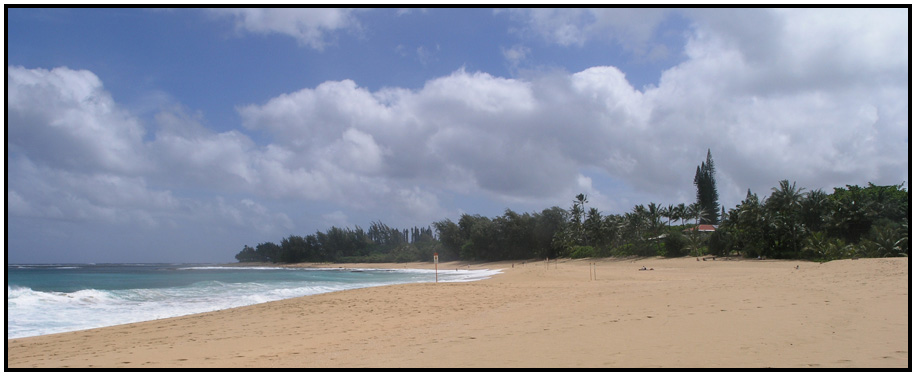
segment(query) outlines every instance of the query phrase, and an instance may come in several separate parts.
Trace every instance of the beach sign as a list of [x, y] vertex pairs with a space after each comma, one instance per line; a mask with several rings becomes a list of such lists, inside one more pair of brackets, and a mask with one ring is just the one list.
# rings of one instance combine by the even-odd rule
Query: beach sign
[[436, 273], [435, 271], [436, 277], [436, 284], [438, 281], [438, 270], [437, 265], [438, 267], [438, 253], [434, 253], [434, 261], [435, 267]]

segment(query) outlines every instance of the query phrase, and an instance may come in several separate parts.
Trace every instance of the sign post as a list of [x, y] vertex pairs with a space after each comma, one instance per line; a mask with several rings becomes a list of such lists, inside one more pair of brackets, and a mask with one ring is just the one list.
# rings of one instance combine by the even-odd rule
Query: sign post
[[434, 253], [435, 275], [436, 273], [436, 284], [438, 281], [438, 253]]

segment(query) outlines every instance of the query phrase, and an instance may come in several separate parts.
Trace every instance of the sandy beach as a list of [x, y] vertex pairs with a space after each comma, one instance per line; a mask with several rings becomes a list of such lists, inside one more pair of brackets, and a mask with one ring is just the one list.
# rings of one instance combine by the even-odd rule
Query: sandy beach
[[[439, 263], [439, 269], [500, 269], [504, 272], [487, 280], [463, 283], [430, 283], [388, 286], [336, 292], [194, 315], [75, 332], [7, 340], [8, 368], [163, 367], [342, 367], [346, 368], [377, 367], [535, 367], [568, 368], [660, 367], [664, 368], [761, 367], [822, 368], [909, 367], [908, 258], [842, 260], [825, 263], [772, 260], [710, 260], [649, 258], [482, 263]], [[322, 265], [326, 267], [433, 268], [432, 263]]]

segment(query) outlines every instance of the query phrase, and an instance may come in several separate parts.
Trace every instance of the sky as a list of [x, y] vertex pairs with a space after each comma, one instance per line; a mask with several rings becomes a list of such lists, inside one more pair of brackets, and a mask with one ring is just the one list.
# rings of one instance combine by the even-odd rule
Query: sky
[[368, 227], [374, 220], [399, 228], [426, 226], [467, 213], [495, 217], [510, 209], [520, 213], [570, 206], [580, 192], [604, 215], [629, 213], [635, 205], [693, 203], [696, 196], [693, 176], [709, 150], [715, 163], [719, 202], [730, 210], [751, 191], [764, 198], [784, 179], [809, 190], [872, 184], [909, 186], [909, 30], [907, 9], [665, 9], [661, 8], [543, 9], [97, 9], [11, 8], [7, 10], [6, 222], [8, 263], [173, 262], [231, 262], [242, 247], [336, 227]]

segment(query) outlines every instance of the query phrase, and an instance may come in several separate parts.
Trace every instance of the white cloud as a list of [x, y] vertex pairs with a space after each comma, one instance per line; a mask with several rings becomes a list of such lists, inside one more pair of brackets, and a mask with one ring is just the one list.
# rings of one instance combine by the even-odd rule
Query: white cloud
[[284, 213], [273, 213], [249, 198], [233, 205], [187, 196], [180, 191], [230, 192], [234, 194], [256, 192], [261, 178], [256, 170], [260, 151], [249, 138], [236, 131], [215, 133], [201, 125], [197, 118], [172, 107], [156, 116], [157, 129], [152, 140], [144, 140], [147, 131], [142, 123], [116, 103], [93, 72], [62, 67], [51, 70], [8, 67], [9, 117], [8, 193], [11, 198], [11, 214], [20, 218], [80, 223], [90, 226], [101, 224], [148, 229], [229, 225], [225, 218], [244, 218], [243, 224], [261, 232], [293, 227]]
[[587, 37], [584, 27], [593, 21], [590, 10], [580, 8], [570, 9], [533, 8], [533, 9], [511, 9], [512, 16], [520, 18], [530, 27], [527, 31], [538, 34], [549, 41], [565, 46], [574, 45], [583, 45]]
[[259, 234], [272, 235], [291, 230], [294, 224], [286, 214], [272, 212], [264, 206], [249, 199], [243, 199], [235, 203], [227, 203], [225, 199], [218, 196], [213, 204], [206, 202], [202, 205], [197, 207], [198, 211], [192, 216], [197, 217], [207, 223], [222, 222], [218, 219], [227, 219], [238, 228], [245, 230], [254, 228]]
[[582, 46], [590, 40], [611, 40], [638, 56], [648, 56], [652, 59], [660, 59], [667, 55], [664, 45], [652, 42], [658, 26], [672, 11], [658, 8], [601, 8], [597, 9], [569, 8], [554, 9], [548, 8], [534, 8], [532, 9], [513, 9], [510, 14], [524, 25], [522, 32], [537, 35], [549, 42], [564, 46]]
[[[695, 32], [686, 49], [686, 53], [696, 65], [705, 65], [727, 74], [728, 89], [778, 93], [802, 90], [825, 90], [832, 91], [896, 83], [908, 70], [907, 55], [898, 52], [909, 47], [906, 13], [897, 9], [733, 9], [695, 11], [688, 13], [697, 20]], [[711, 66], [726, 53], [730, 54], [728, 65], [721, 63]]]
[[160, 223], [149, 213], [162, 213], [178, 209], [178, 202], [169, 191], [150, 189], [144, 179], [139, 177], [126, 177], [113, 174], [72, 172], [34, 164], [27, 159], [18, 158], [11, 161], [9, 175], [10, 192], [14, 198], [15, 208], [14, 214], [28, 217], [60, 220], [101, 221], [112, 224], [127, 223], [137, 223], [153, 228]]
[[213, 9], [209, 11], [217, 15], [230, 17], [234, 20], [237, 29], [255, 33], [266, 34], [274, 33], [287, 35], [294, 38], [302, 45], [307, 45], [321, 51], [328, 43], [328, 34], [340, 30], [358, 30], [360, 26], [351, 9], [314, 8], [244, 8], [242, 9]]
[[383, 156], [388, 153], [380, 147], [375, 141], [372, 135], [365, 133], [351, 127], [343, 133], [342, 137], [328, 148], [329, 153], [328, 157], [333, 159], [341, 166], [349, 170], [367, 174], [372, 174], [380, 172], [383, 166]]
[[[861, 80], [838, 89], [827, 81], [791, 82], [795, 76], [815, 74], [831, 57], [818, 57], [819, 64], [783, 66], [785, 59], [758, 61], [744, 53], [744, 44], [731, 42], [717, 24], [704, 24], [702, 18], [689, 35], [686, 52], [689, 60], [663, 73], [659, 86], [637, 91], [616, 67], [595, 67], [571, 74], [552, 72], [521, 79], [507, 79], [461, 69], [447, 76], [431, 79], [421, 90], [387, 89], [372, 93], [351, 81], [327, 82], [316, 88], [279, 96], [263, 106], [247, 106], [241, 111], [249, 128], [273, 130], [279, 140], [311, 140], [313, 144], [342, 145], [346, 130], [355, 128], [364, 139], [373, 141], [366, 150], [374, 157], [362, 157], [386, 173], [372, 176], [393, 192], [408, 188], [407, 182], [418, 182], [431, 189], [461, 191], [463, 195], [481, 193], [499, 200], [554, 202], [581, 183], [581, 171], [591, 167], [641, 193], [632, 199], [652, 198], [657, 201], [692, 198], [692, 174], [709, 147], [719, 164], [720, 181], [741, 187], [721, 187], [725, 205], [740, 200], [748, 187], [761, 192], [786, 178], [825, 187], [850, 183], [850, 179], [887, 180], [889, 170], [904, 177], [905, 163], [905, 142], [901, 142], [907, 111], [888, 95], [905, 95], [905, 85]], [[804, 36], [791, 32], [795, 20], [786, 20], [778, 13], [759, 13], [759, 22], [748, 20], [749, 25], [769, 25], [780, 39], [767, 43], [775, 56], [788, 46], [805, 45]], [[905, 77], [898, 64], [882, 63], [866, 67], [866, 61], [857, 61], [868, 75]], [[649, 38], [651, 28], [611, 20], [606, 14], [597, 20], [629, 30], [635, 40]], [[882, 46], [899, 39], [893, 26], [884, 39], [870, 33], [867, 38], [880, 40]], [[883, 60], [900, 61], [900, 53], [881, 47], [872, 56], [893, 55]], [[854, 53], [842, 48], [834, 51], [834, 59]], [[813, 56], [789, 59], [792, 63], [810, 60]], [[738, 30], [737, 37], [760, 38]], [[836, 70], [840, 80], [855, 80]], [[347, 160], [347, 153], [338, 154], [337, 161]], [[577, 13], [564, 19], [586, 17]], [[649, 20], [658, 23], [660, 14]]]
[[510, 67], [516, 68], [530, 55], [531, 49], [525, 46], [521, 45], [515, 45], [510, 48], [503, 48], [501, 49], [504, 59], [508, 62]]
[[10, 66], [8, 70], [7, 82], [8, 130], [8, 143], [12, 152], [25, 154], [29, 157], [58, 167], [83, 171], [135, 172], [145, 169], [144, 160], [137, 151], [143, 149], [142, 140], [145, 132], [138, 120], [118, 107], [104, 89], [99, 78], [87, 70], [73, 70], [63, 67], [50, 70]]
[[251, 156], [258, 152], [253, 142], [246, 136], [237, 131], [215, 133], [201, 125], [197, 118], [190, 116], [180, 109], [174, 108], [159, 113], [156, 117], [158, 128], [155, 134], [155, 140], [149, 143], [150, 159], [155, 159], [156, 170], [155, 174], [161, 179], [176, 185], [191, 184], [195, 186], [209, 186], [212, 190], [222, 186], [236, 186], [257, 185], [260, 180]]
[[[546, 71], [515, 80], [462, 69], [430, 80], [420, 89], [388, 88], [372, 91], [351, 80], [333, 81], [237, 107], [244, 129], [216, 132], [199, 116], [178, 108], [164, 108], [150, 130], [112, 99], [94, 73], [61, 68], [50, 70], [9, 67], [8, 88], [10, 166], [9, 203], [10, 215], [72, 221], [125, 221], [149, 227], [217, 225], [227, 229], [251, 228], [260, 233], [281, 236], [292, 229], [305, 232], [279, 207], [289, 202], [321, 203], [325, 222], [360, 221], [366, 213], [380, 214], [408, 225], [420, 225], [452, 214], [455, 195], [539, 209], [568, 203], [577, 192], [587, 193], [602, 210], [629, 210], [634, 204], [690, 202], [694, 194], [692, 175], [710, 147], [716, 160], [721, 204], [735, 205], [749, 188], [764, 195], [783, 178], [812, 189], [864, 183], [895, 184], [908, 178], [908, 89], [906, 19], [896, 14], [858, 9], [854, 17], [844, 13], [836, 21], [805, 12], [747, 12], [739, 23], [733, 14], [712, 12], [695, 17], [685, 51], [688, 60], [664, 72], [657, 87], [637, 91], [617, 67], [599, 66], [572, 73]], [[617, 21], [614, 27], [630, 30], [629, 38], [639, 42], [652, 28]], [[590, 28], [568, 33], [570, 45], [588, 35]], [[262, 144], [245, 135], [255, 130], [269, 140]], [[594, 17], [575, 13], [569, 19]]]

